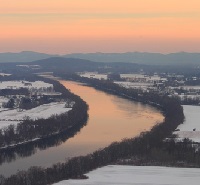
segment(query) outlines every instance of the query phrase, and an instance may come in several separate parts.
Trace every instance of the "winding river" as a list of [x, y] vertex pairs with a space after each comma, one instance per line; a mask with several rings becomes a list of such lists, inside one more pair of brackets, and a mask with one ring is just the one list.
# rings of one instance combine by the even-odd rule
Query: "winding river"
[[128, 100], [96, 90], [97, 89], [73, 82], [62, 80], [61, 83], [72, 92], [78, 95], [89, 104], [89, 118], [86, 126], [81, 129], [74, 137], [67, 139], [60, 138], [59, 141], [54, 144], [46, 144], [45, 147], [38, 147], [38, 145], [31, 147], [30, 152], [28, 146], [24, 154], [13, 153], [9, 156], [7, 161], [0, 166], [0, 174], [7, 176], [15, 173], [19, 170], [25, 170], [32, 166], [39, 166], [46, 167], [58, 162], [62, 162], [69, 158], [90, 153], [100, 148], [107, 146], [114, 141], [119, 141], [125, 138], [130, 138], [139, 135], [143, 131], [147, 131], [154, 125], [162, 121], [164, 116], [156, 109], [150, 106]]

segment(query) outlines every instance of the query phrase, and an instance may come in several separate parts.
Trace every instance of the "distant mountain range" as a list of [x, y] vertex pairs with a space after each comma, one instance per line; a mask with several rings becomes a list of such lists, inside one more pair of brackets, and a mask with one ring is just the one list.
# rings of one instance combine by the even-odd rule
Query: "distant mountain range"
[[[77, 72], [83, 72], [87, 71], [89, 72], [108, 73], [112, 73], [116, 74], [121, 73], [133, 73], [144, 72], [148, 74], [154, 74], [155, 72], [160, 73], [167, 73], [188, 74], [198, 74], [200, 73], [200, 69], [191, 65], [178, 65], [180, 66], [174, 65], [155, 65], [139, 64], [135, 63], [115, 62], [93, 62], [89, 60], [75, 58], [53, 57], [51, 58], [35, 61], [29, 64], [36, 65], [40, 65], [40, 69], [37, 72], [41, 72], [45, 71], [50, 72], [54, 72], [55, 76], [57, 73], [58, 75], [63, 74], [69, 74]], [[17, 63], [13, 63], [11, 64], [15, 64]], [[19, 69], [22, 70], [22, 68]]]
[[113, 62], [128, 63], [133, 63], [151, 65], [187, 65], [192, 66], [190, 65], [200, 66], [200, 53], [189, 53], [183, 52], [167, 54], [155, 53], [130, 52], [126, 53], [86, 53], [88, 54], [79, 53], [63, 55], [53, 55], [47, 54], [28, 51], [22, 51], [24, 52], [16, 53], [0, 53], [0, 63], [21, 62], [30, 62], [49, 58], [54, 57], [75, 58], [88, 60], [96, 62], [113, 63]]
[[52, 55], [41, 53], [29, 51], [22, 51], [24, 52], [16, 53], [0, 53], [0, 63], [4, 63], [17, 62], [30, 62], [38, 60], [45, 59], [52, 57], [59, 56], [57, 55]]
[[167, 54], [155, 53], [150, 53], [134, 52], [130, 52], [128, 53], [95, 53], [83, 54], [79, 53], [75, 54], [71, 54], [65, 55], [65, 57], [86, 59], [97, 62], [117, 62], [134, 63], [150, 65], [200, 65], [200, 53], [188, 53], [184, 52]]

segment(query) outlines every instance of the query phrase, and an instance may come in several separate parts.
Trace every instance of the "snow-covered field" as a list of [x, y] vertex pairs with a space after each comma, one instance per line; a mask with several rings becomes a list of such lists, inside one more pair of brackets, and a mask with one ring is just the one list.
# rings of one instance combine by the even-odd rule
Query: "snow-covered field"
[[181, 86], [180, 88], [184, 89], [185, 90], [200, 90], [200, 86]]
[[4, 73], [0, 73], [0, 76], [11, 76], [11, 74]]
[[2, 107], [3, 102], [4, 103], [6, 103], [10, 100], [9, 99], [3, 96], [0, 96], [0, 112], [8, 109]]
[[81, 77], [92, 78], [99, 79], [99, 80], [103, 79], [107, 80], [107, 75], [105, 74], [100, 74], [93, 72], [89, 72], [85, 73], [79, 74]]
[[200, 98], [200, 95], [176, 95], [179, 96], [181, 100], [190, 99], [195, 100]]
[[144, 75], [142, 74], [120, 74], [120, 77], [123, 78], [144, 78]]
[[157, 81], [162, 80], [163, 81], [167, 81], [167, 78], [161, 78], [161, 77], [157, 75], [149, 76], [141, 74], [120, 74], [120, 77], [125, 79], [129, 78], [130, 79], [146, 79], [146, 81]]
[[42, 81], [28, 82], [30, 81], [3, 81], [1, 82], [0, 83], [0, 89], [14, 89], [25, 88], [29, 89], [33, 88], [35, 89], [46, 88], [50, 87], [53, 88], [53, 85], [48, 83], [46, 83]]
[[15, 125], [21, 121], [22, 121], [27, 117], [31, 117], [29, 118], [34, 120], [38, 119], [43, 118], [45, 119], [48, 118], [52, 115], [58, 114], [58, 115], [69, 111], [72, 108], [65, 108], [65, 102], [55, 102], [48, 104], [44, 104], [32, 109], [28, 110], [24, 110], [21, 112], [17, 111], [17, 109], [16, 109], [5, 111], [0, 112], [0, 128], [2, 128], [9, 125], [9, 124], [13, 124]]
[[127, 88], [142, 89], [147, 90], [148, 87], [152, 87], [154, 85], [151, 83], [145, 83], [131, 82], [126, 82], [116, 81], [113, 83], [115, 83], [123, 87]]
[[112, 165], [103, 167], [93, 171], [86, 174], [89, 178], [85, 180], [70, 180], [62, 181], [57, 183], [53, 185], [190, 185], [199, 185], [200, 179], [200, 169], [194, 168], [180, 168], [164, 167], [142, 166], [127, 166]]
[[0, 96], [0, 101], [1, 105], [3, 102], [7, 102], [9, 99], [3, 96]]
[[177, 129], [181, 130], [179, 131], [175, 131], [174, 134], [177, 134], [180, 139], [188, 138], [196, 142], [200, 142], [200, 106], [184, 105], [183, 106], [185, 118], [185, 120], [183, 124], [179, 125]]

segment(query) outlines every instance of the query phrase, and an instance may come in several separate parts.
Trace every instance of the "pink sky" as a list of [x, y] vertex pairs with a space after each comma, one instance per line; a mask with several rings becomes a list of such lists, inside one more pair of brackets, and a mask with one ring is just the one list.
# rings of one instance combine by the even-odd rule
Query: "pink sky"
[[87, 52], [122, 52], [135, 51], [158, 52], [166, 53], [182, 51], [195, 52], [200, 52], [200, 0], [170, 0], [166, 1], [156, 0], [75, 0], [45, 0], [41, 1], [37, 0], [33, 1], [29, 0], [0, 0], [1, 5], [0, 8], [0, 52], [17, 52], [25, 50], [29, 50], [50, 53], [62, 53]]

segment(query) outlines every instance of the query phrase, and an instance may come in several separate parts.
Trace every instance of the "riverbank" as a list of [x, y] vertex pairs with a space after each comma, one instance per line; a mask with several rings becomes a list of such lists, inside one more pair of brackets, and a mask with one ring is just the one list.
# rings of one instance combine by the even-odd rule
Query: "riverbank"
[[187, 184], [197, 185], [199, 184], [200, 178], [198, 174], [200, 173], [200, 169], [189, 168], [178, 168], [164, 167], [148, 166], [150, 167], [144, 166], [128, 166], [114, 165], [111, 165], [100, 168], [99, 168], [84, 175], [88, 177], [88, 179], [69, 180], [58, 182], [60, 183], [56, 183], [53, 185], [117, 185], [122, 185], [127, 184], [125, 185], [132, 184], [130, 185], [149, 184], [166, 185], [166, 183], [169, 185], [189, 185]]
[[[93, 81], [94, 87], [98, 87], [116, 94], [124, 95], [132, 99], [147, 103], [153, 104], [161, 108], [165, 116], [163, 123], [158, 124], [152, 128], [151, 132], [144, 132], [137, 137], [130, 139], [126, 139], [121, 142], [116, 142], [105, 148], [92, 153], [83, 157], [76, 157], [71, 159], [64, 163], [54, 165], [54, 167], [45, 169], [41, 168], [37, 168], [31, 169], [23, 175], [26, 177], [21, 177], [17, 174], [7, 179], [6, 182], [12, 181], [19, 182], [24, 178], [28, 179], [35, 184], [47, 184], [56, 182], [64, 179], [81, 177], [85, 173], [97, 168], [103, 166], [117, 162], [118, 160], [127, 159], [133, 156], [142, 156], [149, 160], [157, 160], [161, 165], [163, 160], [175, 160], [174, 155], [171, 156], [169, 150], [172, 144], [169, 144], [169, 148], [166, 148], [167, 146], [165, 142], [162, 141], [166, 138], [170, 136], [173, 131], [177, 126], [183, 122], [184, 118], [182, 107], [178, 101], [172, 98], [165, 96], [160, 96], [156, 94], [138, 94], [138, 92], [130, 91], [131, 90], [126, 91], [120, 87], [109, 82], [101, 81]], [[46, 177], [44, 179], [39, 178], [42, 174]], [[167, 153], [171, 158], [165, 158]], [[32, 176], [33, 174], [37, 174], [34, 178], [34, 180]], [[186, 151], [191, 151], [189, 147]], [[179, 148], [180, 150], [183, 148]]]
[[[66, 102], [62, 103], [58, 102], [57, 104], [54, 102], [47, 104], [42, 105], [29, 110], [17, 112], [17, 109], [1, 113], [8, 114], [3, 116], [9, 120], [12, 120], [11, 117], [15, 117], [15, 120], [20, 120], [14, 125], [12, 124], [7, 127], [0, 129], [0, 151], [6, 152], [4, 151], [8, 149], [8, 150], [16, 148], [19, 146], [28, 144], [60, 134], [69, 130], [70, 134], [73, 127], [78, 127], [82, 126], [86, 123], [88, 116], [87, 112], [88, 108], [87, 103], [79, 97], [75, 95], [70, 92], [58, 82], [53, 80], [34, 76], [25, 76], [21, 77], [18, 77], [19, 79], [26, 78], [33, 81], [40, 80], [49, 84], [54, 87], [57, 92], [60, 92], [59, 96], [54, 97], [58, 100], [74, 102], [73, 107], [69, 108], [65, 107]], [[53, 110], [47, 110], [48, 107], [55, 109]], [[28, 118], [24, 118], [24, 114], [26, 117]], [[56, 114], [58, 112], [61, 114]], [[34, 117], [36, 119], [31, 119]]]
[[[87, 123], [74, 137], [69, 130], [62, 134], [60, 134], [26, 145], [21, 146], [3, 153], [0, 156], [0, 162], [5, 161], [0, 168], [0, 173], [8, 177], [14, 174], [18, 171], [27, 170], [32, 166], [40, 166], [46, 168], [58, 162], [64, 163], [69, 158], [81, 156], [89, 154], [101, 148], [105, 148], [115, 141], [120, 141], [125, 138], [131, 138], [139, 135], [141, 132], [150, 130], [155, 124], [162, 122], [163, 118], [162, 113], [151, 106], [121, 98], [118, 96], [108, 94], [90, 87], [81, 85], [82, 84], [66, 81], [61, 81], [61, 83], [73, 93], [81, 97], [88, 104], [89, 108], [88, 112], [89, 116]], [[67, 137], [70, 133], [71, 138]]]

